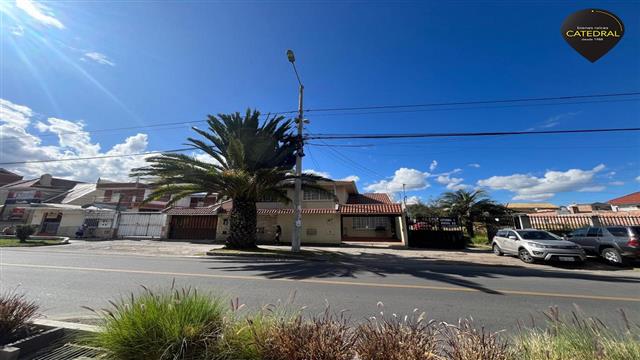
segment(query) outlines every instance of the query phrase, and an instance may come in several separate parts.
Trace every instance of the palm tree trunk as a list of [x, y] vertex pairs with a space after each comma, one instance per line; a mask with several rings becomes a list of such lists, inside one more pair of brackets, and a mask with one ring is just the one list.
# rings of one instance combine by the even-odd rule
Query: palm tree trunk
[[466, 221], [466, 227], [468, 235], [471, 238], [469, 239], [473, 239], [475, 235], [474, 226], [474, 220], [472, 217], [468, 217]]
[[257, 209], [255, 201], [240, 199], [233, 199], [233, 207], [230, 213], [230, 235], [226, 241], [226, 248], [243, 249], [256, 248]]

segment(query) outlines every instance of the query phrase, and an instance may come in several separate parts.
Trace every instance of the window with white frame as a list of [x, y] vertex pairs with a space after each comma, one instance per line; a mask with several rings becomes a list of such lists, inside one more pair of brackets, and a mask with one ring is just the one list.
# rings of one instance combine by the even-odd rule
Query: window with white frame
[[390, 225], [389, 218], [385, 217], [353, 217], [353, 230], [385, 230], [389, 229]]
[[331, 192], [327, 191], [323, 191], [316, 189], [311, 189], [313, 188], [309, 189], [304, 189], [303, 196], [303, 200], [334, 200], [333, 195]]

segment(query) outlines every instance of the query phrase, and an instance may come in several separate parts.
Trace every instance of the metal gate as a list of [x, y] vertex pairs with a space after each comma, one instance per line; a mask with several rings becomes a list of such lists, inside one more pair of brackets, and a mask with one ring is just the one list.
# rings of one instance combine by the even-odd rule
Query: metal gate
[[170, 225], [169, 236], [170, 239], [182, 239], [205, 240], [215, 240], [217, 223], [217, 215], [210, 215], [208, 216], [172, 216]]
[[166, 222], [166, 214], [162, 213], [147, 213], [142, 212], [138, 213], [120, 213], [119, 217], [117, 233], [119, 237], [125, 237], [129, 236], [159, 238], [162, 236], [162, 230]]

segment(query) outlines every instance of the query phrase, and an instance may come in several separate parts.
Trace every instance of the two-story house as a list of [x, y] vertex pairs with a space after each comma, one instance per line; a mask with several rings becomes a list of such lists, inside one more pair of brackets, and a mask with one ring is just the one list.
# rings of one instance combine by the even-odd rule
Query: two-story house
[[[403, 207], [400, 203], [394, 203], [386, 193], [359, 194], [355, 181], [328, 181], [317, 183], [326, 190], [325, 192], [310, 188], [303, 188], [302, 205], [302, 221], [301, 242], [309, 244], [332, 244], [337, 245], [345, 241], [377, 241], [407, 243], [407, 231]], [[265, 199], [257, 204], [257, 235], [259, 241], [270, 242], [276, 238], [276, 230], [279, 226], [282, 232], [280, 238], [281, 242], [286, 243], [291, 241], [294, 222], [293, 205]], [[229, 234], [228, 213], [223, 205], [220, 209], [217, 230], [217, 239], [223, 239]], [[293, 198], [293, 188], [287, 194], [289, 198]]]

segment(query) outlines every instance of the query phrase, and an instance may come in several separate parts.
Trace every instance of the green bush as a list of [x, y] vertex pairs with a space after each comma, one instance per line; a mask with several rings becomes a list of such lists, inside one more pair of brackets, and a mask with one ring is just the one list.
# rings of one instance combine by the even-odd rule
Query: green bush
[[640, 360], [640, 333], [637, 326], [633, 326], [626, 320], [626, 316], [622, 313], [623, 322], [626, 329], [621, 333], [614, 331], [597, 319], [585, 317], [577, 312], [568, 320], [561, 318], [557, 308], [552, 308], [546, 313], [549, 320], [548, 328], [544, 330], [538, 328], [524, 329], [516, 339], [514, 354], [519, 354], [516, 360]]
[[16, 228], [16, 236], [20, 241], [22, 243], [26, 242], [29, 238], [35, 231], [34, 227], [30, 225], [18, 225]]
[[141, 295], [111, 303], [113, 308], [97, 312], [102, 315], [102, 331], [96, 334], [93, 340], [97, 345], [105, 349], [114, 357], [122, 360], [135, 359], [139, 360], [188, 359], [215, 359], [218, 355], [219, 340], [223, 333], [223, 328], [228, 310], [219, 297], [202, 295], [192, 289], [173, 290], [155, 293], [145, 288]]

